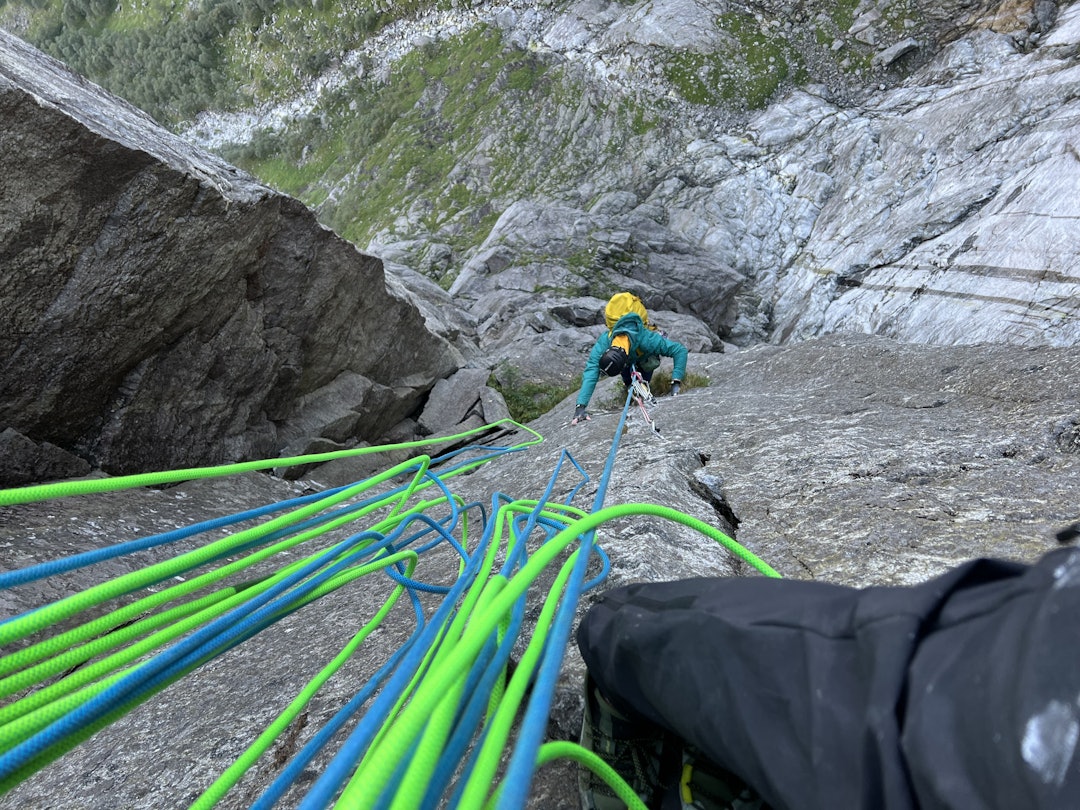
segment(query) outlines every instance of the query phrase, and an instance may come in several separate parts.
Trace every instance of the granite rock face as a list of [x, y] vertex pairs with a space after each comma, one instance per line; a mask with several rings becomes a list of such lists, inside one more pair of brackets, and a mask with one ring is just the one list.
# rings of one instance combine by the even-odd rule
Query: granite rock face
[[[954, 42], [889, 51], [872, 3], [860, 4], [852, 36], [882, 44], [880, 67], [916, 57], [924, 61], [908, 80], [843, 105], [827, 92], [794, 92], [730, 132], [709, 121], [675, 122], [644, 164], [602, 168], [576, 193], [509, 205], [491, 237], [465, 265], [451, 296], [404, 269], [388, 286], [417, 295], [416, 308], [386, 289], [378, 264], [312, 227], [306, 211], [177, 140], [114, 135], [149, 125], [122, 104], [101, 119], [80, 101], [98, 92], [44, 62], [33, 76], [4, 74], [0, 106], [6, 122], [37, 115], [38, 127], [11, 125], [0, 137], [58, 165], [93, 142], [105, 168], [71, 159], [74, 181], [27, 176], [5, 159], [0, 190], [25, 208], [0, 225], [0, 251], [28, 305], [4, 306], [2, 408], [37, 415], [0, 433], [2, 447], [58, 465], [79, 463], [53, 445], [108, 458], [115, 469], [142, 468], [162, 431], [191, 440], [157, 452], [212, 453], [372, 441], [361, 429], [375, 421], [392, 441], [501, 414], [481, 362], [519, 364], [538, 377], [576, 372], [600, 327], [604, 283], [638, 287], [659, 323], [694, 345], [689, 367], [712, 381], [655, 406], [656, 434], [634, 410], [619, 431], [622, 402], [614, 380], [597, 387], [590, 421], [571, 427], [572, 397], [532, 424], [545, 443], [470, 473], [459, 482], [464, 501], [540, 497], [565, 450], [589, 475], [573, 504], [592, 507], [614, 438], [620, 442], [604, 504], [646, 502], [676, 508], [729, 534], [785, 576], [859, 586], [916, 583], [979, 555], [1034, 561], [1078, 515], [1076, 483], [1080, 464], [1080, 351], [1077, 336], [1075, 116], [1080, 5], [1039, 4], [940, 4], [942, 16], [967, 9], [974, 21]], [[77, 784], [86, 808], [187, 806], [345, 642], [383, 595], [355, 588], [323, 599], [191, 674], [0, 799], [3, 807], [65, 806]], [[74, 552], [355, 480], [373, 471], [368, 462], [306, 469], [300, 482], [260, 475], [0, 510], [0, 542], [8, 564], [26, 565]], [[599, 589], [645, 580], [754, 574], [743, 561], [680, 523], [640, 516], [612, 521], [598, 532], [612, 568]], [[221, 806], [248, 807], [286, 760], [411, 633], [413, 618], [394, 615], [342, 677], [333, 679], [306, 716]], [[582, 61], [672, 37], [670, 20], [711, 7], [710, 3], [660, 2], [635, 34], [612, 3], [576, 3], [545, 42], [572, 43]], [[569, 642], [549, 720], [550, 739], [574, 739], [580, 726], [583, 665]], [[574, 766], [556, 763], [537, 773], [530, 808], [577, 807]], [[0, 593], [6, 616], [88, 586], [81, 573], [56, 586]], [[404, 265], [420, 254], [446, 268], [439, 242], [411, 236], [383, 249]], [[583, 478], [568, 469], [552, 485], [551, 501], [566, 499]], [[197, 261], [168, 266], [161, 244], [172, 240]], [[154, 310], [134, 292], [162, 289], [175, 309]], [[101, 267], [114, 268], [110, 288], [94, 286]], [[99, 198], [113, 176], [123, 181], [117, 195]], [[34, 354], [64, 336], [63, 352]], [[439, 378], [425, 411], [414, 407]], [[104, 357], [100, 375], [81, 368]], [[137, 223], [126, 239], [116, 223]]]
[[[619, 441], [602, 505], [652, 503], [673, 507], [728, 534], [785, 576], [861, 586], [915, 583], [979, 555], [1033, 561], [1056, 545], [1055, 534], [1079, 517], [1075, 486], [1080, 474], [1080, 348], [911, 345], [873, 336], [837, 335], [800, 343], [692, 356], [693, 365], [708, 372], [712, 383], [660, 401], [652, 412], [659, 436], [633, 408], [619, 433], [622, 405], [610, 380], [598, 389], [591, 421], [571, 427], [572, 399], [531, 424], [545, 440], [527, 451], [502, 457], [450, 484], [465, 501], [489, 503], [494, 492], [514, 498], [539, 498], [548, 486], [561, 454], [568, 451], [589, 478], [564, 464], [548, 499], [560, 503], [584, 482], [571, 503], [588, 511], [595, 503], [613, 441]], [[3, 808], [64, 806], [75, 784], [87, 809], [185, 807], [230, 763], [378, 606], [382, 591], [365, 587], [341, 590], [296, 613], [176, 683], [0, 799]], [[21, 566], [116, 540], [167, 529], [322, 488], [318, 467], [297, 483], [256, 475], [10, 507], [0, 511], [0, 539], [11, 562]], [[578, 605], [579, 614], [605, 588], [636, 582], [699, 576], [755, 576], [755, 572], [720, 545], [680, 523], [648, 515], [615, 519], [599, 527], [597, 541], [611, 560], [607, 578]], [[410, 608], [393, 612], [342, 674], [331, 679], [293, 733], [285, 735], [219, 807], [248, 807], [285, 763], [408, 636], [416, 622]], [[583, 666], [572, 640], [566, 651], [549, 718], [549, 739], [576, 739], [580, 727]], [[0, 594], [0, 606], [8, 615], [127, 569], [118, 561], [77, 572], [51, 589], [32, 584]], [[575, 765], [554, 762], [537, 772], [530, 794], [530, 808], [577, 808]], [[321, 759], [286, 801], [295, 804], [323, 765]], [[446, 556], [447, 571], [456, 570], [455, 558]]]
[[[1076, 195], [1066, 190], [1080, 187], [1080, 163], [1073, 145], [1080, 134], [1075, 122], [1080, 103], [1080, 70], [1075, 57], [1080, 37], [1080, 5], [1063, 11], [1058, 25], [1033, 53], [1019, 53], [1007, 37], [983, 31], [949, 46], [912, 81], [872, 102], [858, 118], [836, 109], [822, 115], [786, 169], [800, 197], [822, 200], [804, 244], [777, 285], [773, 336], [776, 341], [850, 328], [916, 342], [1072, 345], [1080, 339], [1078, 251]], [[835, 155], [822, 178], [809, 165], [830, 151]], [[759, 125], [761, 136], [780, 123], [764, 115]]]
[[380, 263], [319, 225], [309, 210], [155, 125], [152, 120], [7, 34], [0, 31], [0, 194], [6, 209], [0, 225], [0, 256], [5, 282], [0, 291], [0, 424], [38, 443], [49, 442], [116, 473], [275, 455], [299, 434], [320, 436], [326, 427], [336, 440], [376, 438], [415, 409], [433, 383], [461, 365], [461, 354], [433, 332], [407, 294], [387, 286]]
[[[1080, 340], [1080, 279], [1076, 274], [1079, 162], [1076, 157], [1080, 3], [912, 3], [905, 12], [886, 3], [860, 2], [852, 26], [835, 43], [842, 55], [858, 40], [876, 53], [870, 67], [779, 95], [764, 109], [733, 118], [707, 106], [654, 107], [660, 125], [638, 140], [629, 137], [614, 159], [600, 158], [615, 126], [599, 112], [613, 98], [666, 98], [662, 72], [650, 61], [662, 47], [709, 54], [719, 49], [721, 4], [673, 0], [649, 4], [571, 3], [534, 16], [503, 16], [507, 37], [529, 36], [569, 75], [593, 77], [575, 109], [539, 115], [540, 142], [558, 139], [589, 168], [575, 174], [560, 161], [559, 170], [571, 178], [530, 198], [503, 203], [501, 217], [475, 252], [443, 260], [439, 273], [458, 274], [451, 293], [479, 324], [477, 342], [500, 359], [528, 358], [531, 343], [587, 346], [591, 340], [554, 313], [626, 287], [637, 291], [650, 307], [695, 318], [719, 339], [738, 345], [787, 342], [839, 331], [856, 331], [924, 343], [955, 344], [984, 342], [1065, 346]], [[421, 267], [433, 247], [452, 240], [404, 216], [369, 246], [376, 254], [388, 249], [402, 263]], [[775, 41], [794, 41], [827, 12], [810, 4], [777, 2], [754, 6]], [[567, 377], [583, 360], [560, 350], [550, 352], [551, 377]], [[482, 177], [486, 152], [462, 157], [461, 176]]]
[[[359, 74], [378, 82], [420, 46], [433, 53], [479, 26], [499, 33], [507, 54], [527, 50], [543, 65], [547, 95], [505, 94], [493, 114], [468, 123], [478, 137], [453, 145], [453, 168], [417, 185], [370, 231], [366, 249], [401, 268], [403, 284], [418, 291], [417, 273], [448, 285], [462, 317], [431, 319], [472, 361], [512, 365], [530, 381], [565, 381], [579, 372], [598, 323], [564, 316], [625, 287], [638, 292], [650, 308], [696, 319], [688, 334], [709, 333], [714, 344], [782, 343], [837, 331], [856, 331], [927, 343], [1005, 342], [1020, 345], [1068, 345], [1077, 340], [1076, 187], [1080, 186], [1075, 149], [1080, 4], [1047, 0], [920, 0], [902, 4], [865, 0], [851, 7], [808, 0], [727, 1], [484, 0], [417, 9], [366, 39], [298, 97], [268, 109], [204, 113], [184, 128], [187, 137], [212, 147], [248, 143], [260, 128], [287, 131], [295, 114], [320, 116], [320, 98]], [[729, 80], [740, 70], [725, 56], [746, 39], [798, 55], [812, 80], [783, 85], [764, 107], [688, 102], [672, 66], [718, 63]], [[445, 94], [432, 90], [414, 108], [436, 131], [461, 124]], [[365, 171], [332, 177], [320, 214], [334, 220], [334, 200], [350, 198]], [[457, 185], [468, 189], [468, 201], [442, 219], [429, 216]], [[731, 85], [736, 98], [747, 82]]]

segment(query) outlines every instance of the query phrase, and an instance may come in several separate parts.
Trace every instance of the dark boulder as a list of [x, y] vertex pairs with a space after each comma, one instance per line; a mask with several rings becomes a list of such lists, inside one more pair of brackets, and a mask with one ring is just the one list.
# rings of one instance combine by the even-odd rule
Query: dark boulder
[[319, 225], [310, 209], [165, 131], [147, 116], [5, 32], [0, 32], [0, 194], [6, 203], [0, 227], [0, 259], [5, 281], [0, 293], [0, 429], [10, 427], [42, 448], [46, 441], [114, 474], [277, 455], [301, 427], [317, 438], [372, 440], [416, 409], [432, 385], [462, 364], [459, 352], [429, 330], [419, 310], [399, 287], [388, 288], [381, 263]]

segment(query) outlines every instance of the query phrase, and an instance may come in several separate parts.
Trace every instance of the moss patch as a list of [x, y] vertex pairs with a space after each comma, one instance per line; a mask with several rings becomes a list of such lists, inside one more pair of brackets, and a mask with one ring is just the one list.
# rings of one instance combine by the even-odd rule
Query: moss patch
[[706, 53], [684, 50], [672, 52], [665, 66], [665, 76], [684, 99], [695, 104], [724, 105], [752, 109], [763, 108], [783, 82], [804, 82], [807, 76], [802, 60], [797, 51], [783, 38], [764, 29], [754, 17], [746, 13], [732, 11], [717, 17], [717, 28], [727, 36], [730, 47], [720, 51]]
[[580, 374], [568, 384], [546, 384], [522, 379], [519, 370], [504, 363], [500, 368], [498, 375], [492, 375], [487, 384], [501, 393], [513, 418], [520, 422], [528, 422], [546, 413], [580, 388]]

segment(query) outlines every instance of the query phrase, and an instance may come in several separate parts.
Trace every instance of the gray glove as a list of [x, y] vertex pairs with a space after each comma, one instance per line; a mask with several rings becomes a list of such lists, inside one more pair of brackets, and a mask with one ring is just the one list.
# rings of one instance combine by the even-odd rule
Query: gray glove
[[681, 381], [674, 380], [671, 385], [670, 396], [677, 396], [680, 391]]
[[577, 424], [578, 422], [591, 419], [590, 418], [587, 413], [586, 406], [580, 404], [576, 406], [574, 418], [571, 424]]

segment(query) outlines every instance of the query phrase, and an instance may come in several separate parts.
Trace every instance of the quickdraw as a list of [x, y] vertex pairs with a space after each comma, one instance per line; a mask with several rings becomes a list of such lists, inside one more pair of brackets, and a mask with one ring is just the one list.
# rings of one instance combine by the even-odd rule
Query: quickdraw
[[639, 408], [645, 421], [649, 426], [653, 433], [660, 437], [660, 432], [650, 414], [649, 410], [657, 406], [657, 401], [651, 390], [649, 384], [636, 369], [631, 372], [631, 386], [633, 399]]

